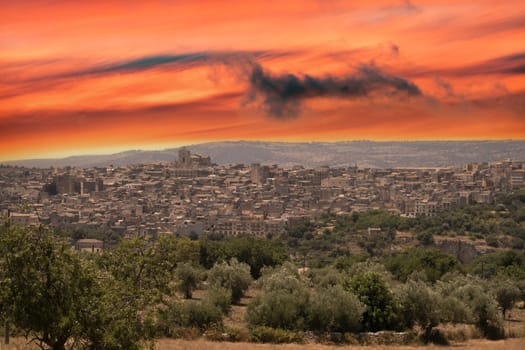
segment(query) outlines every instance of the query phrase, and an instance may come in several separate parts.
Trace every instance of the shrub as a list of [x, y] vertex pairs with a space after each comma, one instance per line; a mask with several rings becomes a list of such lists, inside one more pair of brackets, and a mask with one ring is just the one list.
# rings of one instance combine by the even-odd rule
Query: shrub
[[225, 288], [219, 287], [212, 287], [210, 290], [209, 288], [206, 298], [207, 301], [213, 305], [217, 306], [221, 310], [223, 314], [228, 314], [231, 309], [231, 303], [232, 299], [231, 290]]
[[241, 328], [227, 327], [212, 327], [204, 333], [205, 338], [212, 341], [246, 342], [250, 340], [250, 336], [249, 332], [245, 329]]
[[248, 306], [246, 316], [248, 323], [252, 326], [265, 326], [274, 328], [289, 329], [304, 329], [307, 322], [309, 303], [309, 295], [306, 289], [302, 288], [291, 292], [284, 290], [278, 290], [269, 292], [261, 296], [256, 297]]
[[298, 272], [297, 267], [291, 264], [286, 264], [277, 269], [264, 269], [262, 277], [256, 283], [263, 289], [268, 292], [275, 291], [280, 291], [282, 290], [290, 292], [304, 288], [305, 282], [302, 277]]
[[178, 328], [193, 328], [201, 330], [201, 331], [212, 327], [222, 326], [222, 311], [216, 306], [208, 302], [174, 302], [165, 309], [159, 312], [159, 323], [158, 327], [161, 333], [166, 336], [171, 337], [175, 336], [178, 332]]
[[454, 295], [465, 303], [470, 309], [472, 320], [477, 329], [481, 331], [484, 336], [490, 339], [500, 339], [504, 337], [503, 322], [502, 317], [498, 310], [498, 304], [494, 297], [480, 284], [469, 283], [456, 289]]
[[264, 326], [260, 326], [251, 329], [251, 341], [255, 342], [270, 343], [302, 343], [304, 340], [304, 334], [301, 332], [293, 332], [288, 330], [278, 329]]
[[319, 290], [312, 296], [310, 304], [308, 317], [309, 321], [309, 329], [313, 330], [331, 332], [355, 332], [359, 330], [364, 311], [366, 310], [366, 306], [360, 302], [357, 296], [344, 290], [339, 286], [335, 286]]

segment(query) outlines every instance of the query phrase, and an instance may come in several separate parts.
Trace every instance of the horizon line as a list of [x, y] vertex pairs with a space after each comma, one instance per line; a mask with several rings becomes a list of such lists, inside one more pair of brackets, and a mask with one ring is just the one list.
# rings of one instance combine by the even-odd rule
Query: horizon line
[[390, 140], [356, 139], [348, 140], [326, 141], [316, 140], [318, 141], [282, 141], [260, 140], [245, 140], [241, 139], [235, 140], [208, 141], [177, 146], [174, 144], [165, 148], [148, 148], [148, 145], [141, 148], [122, 148], [122, 150], [116, 150], [113, 152], [100, 152], [74, 153], [67, 155], [62, 155], [34, 158], [0, 159], [0, 164], [4, 164], [13, 162], [57, 160], [63, 160], [68, 158], [96, 156], [110, 156], [130, 152], [154, 152], [169, 151], [185, 147], [191, 147], [216, 143], [271, 143], [294, 144], [313, 144], [317, 143], [322, 144], [350, 143], [355, 142], [388, 143], [411, 143], [450, 142], [525, 142], [525, 139], [518, 139], [506, 138], [504, 139], [426, 139], [404, 140]]

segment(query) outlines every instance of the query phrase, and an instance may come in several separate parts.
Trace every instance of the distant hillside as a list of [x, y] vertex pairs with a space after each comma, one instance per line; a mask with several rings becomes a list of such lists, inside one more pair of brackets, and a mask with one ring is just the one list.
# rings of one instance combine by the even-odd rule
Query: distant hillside
[[[435, 141], [389, 142], [356, 141], [331, 143], [325, 142], [297, 143], [233, 141], [231, 142], [214, 142], [187, 146], [192, 152], [211, 156], [213, 162], [220, 164], [252, 163], [277, 164], [282, 166], [301, 165], [312, 167], [323, 165], [338, 166], [358, 165], [364, 167], [387, 168], [392, 167], [425, 167], [458, 165], [470, 162], [495, 161], [506, 159], [525, 159], [525, 141]], [[97, 155], [75, 156], [59, 159], [40, 159], [5, 162], [7, 164], [31, 167], [69, 166], [86, 167], [114, 165], [115, 166], [156, 162], [168, 162], [176, 160], [178, 148], [155, 151], [134, 150], [108, 155]]]

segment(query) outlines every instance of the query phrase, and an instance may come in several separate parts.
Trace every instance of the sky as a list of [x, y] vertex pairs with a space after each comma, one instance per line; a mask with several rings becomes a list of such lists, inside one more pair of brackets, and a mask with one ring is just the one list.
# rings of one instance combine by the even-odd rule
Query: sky
[[204, 142], [230, 140], [304, 141], [401, 140], [525, 139], [525, 2], [520, 0], [505, 1], [413, 0], [344, 1], [330, 0], [173, 1], [167, 0], [145, 1], [46, 1], [0, 1], [0, 160], [67, 156], [75, 154], [111, 153], [131, 149], [160, 149]]

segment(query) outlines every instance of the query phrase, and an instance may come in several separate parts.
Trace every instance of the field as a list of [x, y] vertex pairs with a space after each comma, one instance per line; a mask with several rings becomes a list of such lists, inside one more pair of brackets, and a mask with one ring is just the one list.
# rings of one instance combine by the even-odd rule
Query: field
[[[243, 350], [247, 349], [262, 350], [340, 350], [344, 349], [361, 350], [384, 350], [388, 349], [401, 350], [428, 350], [432, 349], [477, 350], [520, 350], [525, 349], [525, 338], [514, 338], [500, 341], [490, 341], [482, 339], [475, 339], [445, 347], [432, 345], [424, 346], [361, 346], [308, 344], [265, 344], [243, 343], [214, 342], [199, 340], [162, 339], [156, 342], [155, 350]], [[13, 338], [10, 345], [5, 345], [0, 341], [0, 350], [30, 350], [39, 349], [34, 345], [27, 345], [27, 342], [22, 338]]]
[[156, 346], [155, 350], [242, 350], [246, 349], [263, 350], [339, 350], [343, 349], [362, 350], [381, 350], [385, 349], [404, 350], [450, 349], [461, 350], [521, 350], [525, 348], [525, 339], [519, 338], [499, 341], [473, 340], [463, 343], [447, 347], [430, 345], [431, 346], [335, 346], [315, 344], [309, 344], [305, 345], [297, 344], [288, 344], [284, 345], [268, 344], [213, 342], [198, 340], [191, 341], [181, 340], [160, 340]]

